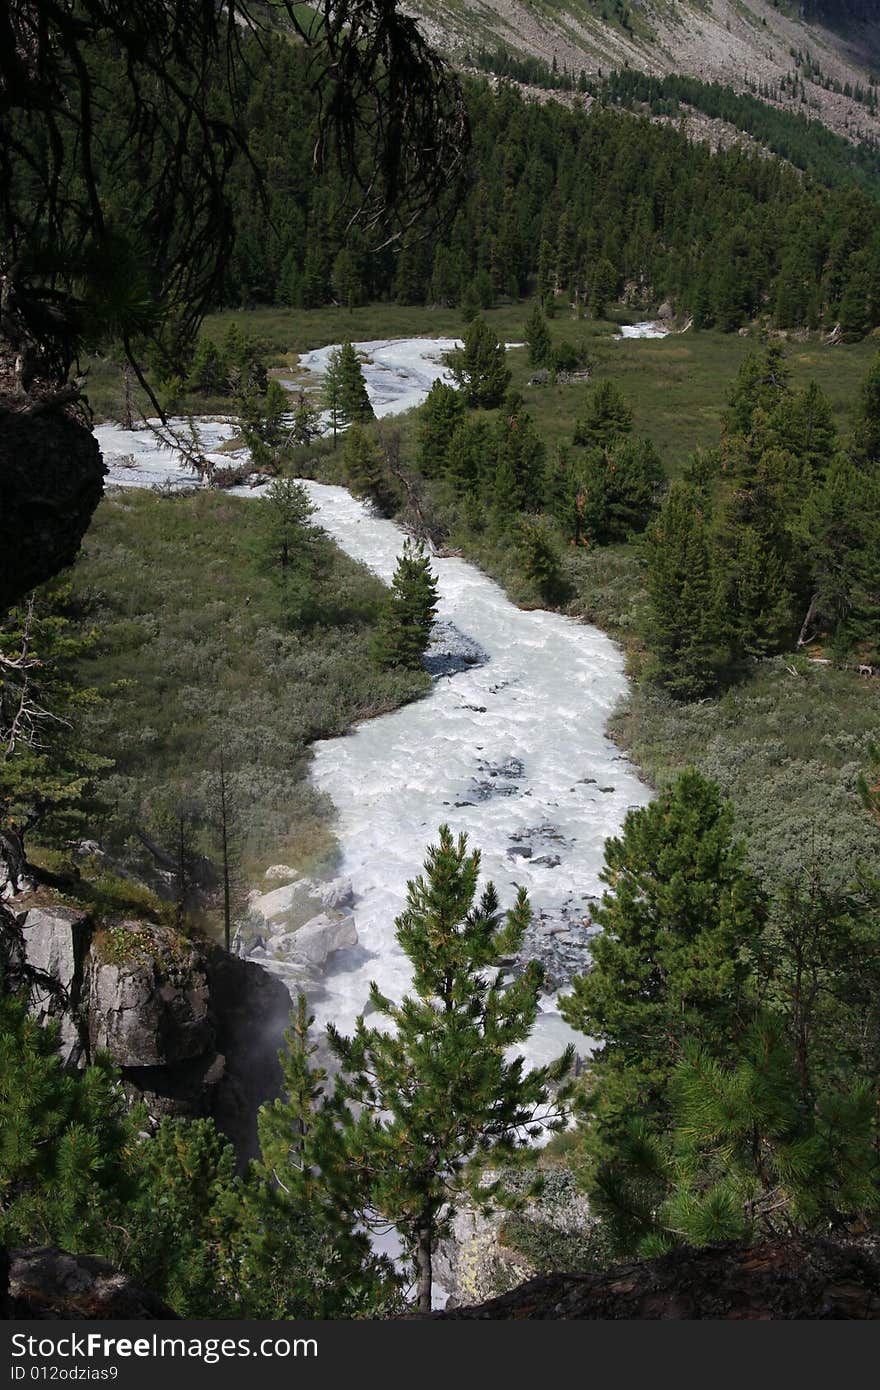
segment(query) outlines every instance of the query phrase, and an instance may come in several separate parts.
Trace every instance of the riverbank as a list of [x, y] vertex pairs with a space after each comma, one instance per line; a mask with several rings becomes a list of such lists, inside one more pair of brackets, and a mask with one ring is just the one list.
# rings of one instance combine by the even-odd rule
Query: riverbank
[[99, 640], [82, 664], [81, 676], [105, 698], [87, 711], [89, 742], [115, 765], [101, 780], [99, 800], [89, 809], [89, 832], [117, 856], [142, 855], [138, 832], [173, 852], [175, 817], [184, 814], [193, 850], [218, 866], [217, 800], [220, 750], [227, 769], [236, 873], [242, 892], [260, 880], [266, 867], [281, 860], [298, 863], [306, 872], [332, 872], [336, 850], [332, 806], [309, 779], [309, 749], [314, 739], [340, 734], [353, 724], [423, 694], [431, 682], [421, 673], [379, 672], [369, 659], [369, 644], [385, 589], [378, 579], [326, 541], [319, 548], [307, 613], [266, 564], [258, 508], [249, 500], [210, 490], [168, 499], [145, 487], [111, 491], [100, 506], [71, 579], [74, 608], [83, 630], [95, 630]]
[[[651, 786], [665, 785], [687, 766], [695, 766], [718, 782], [733, 803], [755, 867], [769, 879], [801, 876], [811, 863], [820, 863], [830, 879], [847, 883], [876, 853], [872, 829], [860, 809], [854, 788], [869, 742], [880, 723], [880, 683], [791, 657], [762, 662], [725, 694], [688, 705], [671, 700], [642, 680], [645, 601], [641, 544], [638, 538], [626, 544], [563, 548], [560, 567], [570, 595], [562, 611], [600, 627], [624, 646], [631, 689], [612, 718], [609, 731], [621, 750], [633, 757]], [[672, 401], [682, 389], [682, 362], [687, 361], [691, 385], [678, 425], [682, 444], [717, 443], [720, 416], [732, 379], [718, 380], [720, 362], [727, 360], [731, 374], [753, 341], [690, 333], [685, 336], [597, 343], [597, 372], [623, 386], [635, 409], [637, 434], [644, 405], [662, 386]], [[835, 348], [810, 340], [789, 345], [787, 362], [797, 386], [815, 377], [829, 394], [842, 434], [848, 429], [858, 381], [877, 348], [869, 343]], [[495, 579], [515, 602], [529, 606], [539, 601], [511, 542], [458, 521], [440, 497], [437, 516], [453, 526], [445, 542]], [[570, 438], [584, 385], [530, 386], [523, 352], [508, 352], [514, 388], [520, 390], [552, 458], [552, 438]], [[399, 417], [403, 455], [414, 468], [418, 414]], [[641, 426], [662, 451], [670, 406]], [[338, 478], [338, 451], [314, 458], [316, 477]], [[687, 458], [682, 449], [671, 456], [666, 448], [667, 475], [675, 476]], [[705, 404], [709, 382], [714, 392], [711, 418]], [[636, 353], [641, 355], [641, 372], [636, 380]]]

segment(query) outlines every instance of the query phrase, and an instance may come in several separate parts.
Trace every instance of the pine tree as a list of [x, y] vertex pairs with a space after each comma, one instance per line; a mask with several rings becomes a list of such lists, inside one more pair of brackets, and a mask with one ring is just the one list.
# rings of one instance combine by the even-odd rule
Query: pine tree
[[386, 668], [399, 667], [414, 670], [421, 670], [422, 658], [430, 642], [430, 635], [438, 600], [435, 578], [430, 569], [430, 560], [421, 541], [414, 542], [408, 539], [398, 560], [389, 595], [378, 623], [373, 645], [373, 654], [379, 665]]
[[723, 497], [716, 537], [716, 565], [719, 587], [717, 612], [721, 631], [737, 656], [760, 658], [787, 648], [795, 634], [795, 589], [799, 576], [794, 554], [793, 532], [800, 499], [799, 465], [793, 456], [777, 448], [763, 448], [765, 413], [756, 409], [752, 422], [752, 432], [740, 457], [736, 483]]
[[542, 971], [533, 961], [516, 980], [506, 982], [503, 962], [520, 948], [531, 914], [525, 891], [519, 890], [515, 907], [503, 917], [491, 883], [477, 896], [480, 856], [442, 825], [438, 844], [429, 848], [424, 874], [408, 884], [407, 908], [397, 920], [397, 940], [413, 965], [413, 992], [397, 1005], [371, 987], [371, 1007], [393, 1026], [370, 1028], [361, 1016], [351, 1039], [328, 1028], [332, 1048], [343, 1069], [337, 1092], [345, 1104], [344, 1141], [350, 1164], [362, 1176], [372, 1219], [395, 1225], [416, 1268], [418, 1311], [431, 1311], [434, 1251], [448, 1231], [458, 1203], [469, 1195], [485, 1210], [511, 1202], [498, 1173], [486, 1174], [470, 1160], [512, 1154], [538, 1132], [536, 1121], [551, 1131], [564, 1125], [565, 1089], [550, 1102], [550, 1086], [563, 1081], [572, 1063], [570, 1052], [553, 1065], [526, 1072], [511, 1050], [527, 1039], [536, 1019]]
[[811, 380], [802, 390], [785, 395], [771, 416], [771, 425], [781, 447], [791, 453], [801, 466], [807, 488], [825, 473], [836, 451], [837, 441], [837, 430], [830, 402], [816, 382]]
[[219, 1250], [220, 1274], [233, 1292], [243, 1315], [259, 1319], [376, 1317], [401, 1311], [399, 1280], [387, 1258], [374, 1255], [359, 1221], [361, 1198], [360, 1176], [346, 1154], [338, 1103], [324, 1069], [314, 1065], [316, 1049], [310, 1037], [311, 1022], [304, 998], [300, 995], [280, 1058], [284, 1081], [284, 1096], [262, 1106], [258, 1119], [260, 1154], [245, 1183], [225, 1200], [234, 1224]]
[[274, 479], [263, 497], [258, 500], [260, 543], [272, 566], [285, 571], [301, 564], [314, 543], [314, 529], [309, 526], [309, 519], [315, 511], [304, 486], [288, 476]]
[[723, 418], [722, 441], [730, 437], [746, 437], [751, 433], [755, 411], [761, 410], [769, 418], [789, 392], [789, 373], [785, 363], [784, 351], [779, 344], [771, 342], [762, 349], [747, 356], [739, 370], [736, 381], [728, 401], [728, 407]]
[[361, 425], [356, 423], [351, 425], [346, 433], [342, 454], [342, 463], [346, 484], [355, 496], [372, 500], [381, 506], [385, 496], [385, 479], [381, 453], [374, 439]]
[[294, 410], [290, 430], [290, 441], [293, 446], [308, 446], [321, 434], [320, 413], [302, 389], [297, 398], [297, 402]]
[[853, 453], [857, 460], [867, 464], [880, 465], [880, 353], [874, 360], [860, 388], [853, 439]]
[[556, 259], [553, 248], [548, 240], [544, 239], [540, 244], [538, 263], [538, 288], [539, 302], [545, 313], [552, 315], [555, 310], [556, 272]]
[[458, 495], [469, 494], [476, 497], [493, 453], [493, 442], [488, 424], [482, 420], [469, 420], [465, 417], [454, 429], [449, 439], [445, 455], [446, 476]]
[[419, 465], [425, 477], [439, 477], [445, 472], [447, 451], [455, 429], [464, 418], [465, 409], [461, 394], [442, 380], [438, 378], [432, 385], [419, 414]]
[[499, 406], [510, 383], [511, 374], [505, 363], [505, 348], [482, 318], [478, 317], [468, 327], [462, 348], [454, 350], [446, 355], [446, 362], [458, 387], [463, 393], [467, 404], [488, 409]]
[[345, 411], [343, 400], [343, 375], [341, 363], [341, 349], [336, 347], [328, 355], [322, 386], [322, 402], [329, 416], [329, 422], [332, 433], [334, 449], [336, 447], [338, 432], [346, 427], [351, 422]]
[[362, 368], [354, 348], [350, 342], [344, 342], [339, 350], [339, 399], [342, 412], [348, 422], [365, 422], [376, 418], [369, 398]]
[[631, 431], [633, 421], [632, 410], [618, 386], [608, 378], [600, 382], [589, 392], [584, 410], [577, 419], [573, 440], [576, 445], [603, 448], [609, 446], [617, 439]]
[[733, 836], [731, 807], [722, 803], [717, 787], [695, 771], [688, 771], [645, 808], [628, 812], [621, 835], [606, 842], [602, 881], [609, 886], [593, 916], [602, 931], [591, 944], [592, 970], [575, 979], [572, 993], [561, 1001], [562, 1014], [572, 1026], [601, 1045], [591, 1061], [594, 1149], [605, 1155], [632, 1115], [639, 1114], [661, 1127], [669, 1110], [668, 1082], [686, 1038], [697, 1039], [712, 1055], [727, 1056], [745, 994], [749, 968], [744, 953], [763, 927], [766, 911], [761, 891], [744, 865], [745, 849]]
[[290, 442], [291, 430], [288, 421], [290, 402], [287, 392], [274, 377], [269, 381], [265, 394], [261, 397], [252, 392], [239, 401], [241, 433], [250, 452], [252, 462], [259, 471], [275, 475], [281, 470], [285, 446]]
[[877, 1133], [871, 1084], [852, 1080], [804, 1106], [800, 1103], [791, 1054], [778, 1017], [761, 1011], [735, 1038], [735, 1057], [726, 1064], [689, 1039], [670, 1083], [671, 1117], [668, 1131], [660, 1137], [641, 1121], [632, 1121], [617, 1148], [615, 1162], [604, 1165], [592, 1192], [593, 1208], [615, 1234], [619, 1251], [652, 1257], [683, 1243], [697, 1246], [731, 1240], [789, 1235], [794, 1231], [820, 1233], [832, 1226], [875, 1219], [879, 1211]]
[[479, 292], [473, 280], [466, 285], [462, 294], [460, 307], [463, 321], [469, 325], [477, 319], [480, 313], [481, 305]]
[[55, 581], [30, 597], [21, 607], [11, 609], [0, 624], [0, 833], [16, 846], [16, 859], [24, 859], [24, 838], [38, 826], [47, 841], [58, 835], [68, 837], [82, 823], [84, 798], [91, 792], [98, 775], [112, 765], [107, 759], [91, 751], [82, 730], [87, 710], [101, 701], [98, 692], [77, 680], [76, 663], [95, 643], [95, 634], [81, 634], [70, 616], [70, 589]]
[[69, 1250], [105, 1252], [109, 1227], [123, 1219], [126, 1202], [135, 1187], [128, 1157], [129, 1146], [135, 1146], [141, 1112], [131, 1112], [110, 1068], [102, 1061], [76, 1076], [64, 1072], [59, 1056], [57, 1023], [42, 1026], [28, 1016], [25, 999], [7, 992], [6, 981], [0, 983], [0, 1244], [19, 1245], [56, 1243]]
[[530, 366], [537, 367], [549, 366], [552, 352], [552, 343], [547, 322], [539, 303], [535, 303], [525, 325], [525, 339], [528, 345], [529, 362]]
[[807, 499], [799, 527], [805, 542], [810, 581], [808, 609], [800, 630], [799, 645], [807, 644], [824, 632], [830, 633], [838, 649], [845, 651], [857, 641], [867, 641], [877, 650], [880, 610], [880, 480], [870, 468], [860, 468], [843, 453], [833, 458], [824, 480]]
[[494, 504], [499, 517], [511, 519], [517, 513], [539, 511], [543, 503], [545, 450], [543, 442], [529, 414], [522, 409], [522, 397], [513, 394], [505, 400], [496, 429], [496, 470], [493, 484]]
[[228, 388], [226, 363], [216, 343], [209, 338], [203, 336], [199, 338], [187, 382], [187, 390], [206, 395], [217, 395], [226, 394]]
[[526, 575], [537, 591], [542, 602], [551, 606], [561, 602], [565, 592], [565, 582], [563, 578], [558, 550], [546, 525], [538, 521], [523, 521], [516, 534], [517, 548]]
[[603, 257], [592, 268], [589, 286], [589, 306], [592, 317], [598, 319], [605, 317], [608, 304], [615, 296], [618, 284], [618, 275], [616, 269], [607, 258]]
[[581, 469], [581, 489], [583, 496], [581, 511], [583, 532], [599, 543], [622, 541], [646, 529], [657, 509], [659, 496], [665, 477], [659, 457], [650, 441], [621, 438], [604, 451], [592, 450]]
[[716, 581], [705, 501], [696, 490], [679, 480], [671, 485], [658, 517], [647, 533], [647, 560], [646, 586], [650, 600], [644, 637], [653, 658], [650, 676], [677, 698], [688, 699], [699, 697], [716, 684], [725, 655], [716, 612]]

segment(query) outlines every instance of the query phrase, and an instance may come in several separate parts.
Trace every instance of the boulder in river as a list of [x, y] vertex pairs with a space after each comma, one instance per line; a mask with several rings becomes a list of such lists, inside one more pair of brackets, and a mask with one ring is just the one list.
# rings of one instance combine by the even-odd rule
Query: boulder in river
[[322, 965], [329, 955], [336, 950], [357, 945], [358, 937], [354, 917], [349, 913], [334, 918], [325, 913], [315, 917], [292, 935], [291, 946], [291, 959], [313, 966]]

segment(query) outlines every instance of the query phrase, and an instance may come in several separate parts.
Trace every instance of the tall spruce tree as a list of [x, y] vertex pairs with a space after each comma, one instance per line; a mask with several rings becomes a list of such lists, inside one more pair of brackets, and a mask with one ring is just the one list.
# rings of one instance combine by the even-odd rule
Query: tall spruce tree
[[506, 365], [504, 346], [482, 318], [478, 316], [469, 326], [465, 334], [462, 348], [455, 349], [446, 355], [446, 362], [458, 387], [469, 405], [489, 409], [500, 405], [511, 379], [511, 374]]
[[603, 451], [592, 450], [580, 469], [582, 500], [581, 514], [583, 532], [599, 543], [622, 541], [644, 530], [657, 510], [661, 490], [665, 477], [659, 457], [650, 441], [621, 438]]
[[827, 633], [838, 650], [847, 651], [857, 643], [867, 643], [870, 653], [877, 652], [880, 640], [880, 478], [870, 466], [859, 466], [844, 453], [834, 457], [822, 482], [807, 498], [800, 523], [800, 532], [805, 543], [810, 579], [809, 600], [797, 643], [802, 646]]
[[529, 364], [534, 367], [549, 367], [552, 359], [552, 343], [548, 325], [540, 304], [536, 302], [525, 324], [525, 339], [528, 346]]
[[439, 378], [433, 384], [419, 413], [419, 465], [425, 477], [437, 477], [444, 473], [451, 438], [456, 428], [464, 418], [464, 404], [461, 394]]
[[346, 432], [342, 453], [342, 462], [346, 483], [355, 496], [369, 499], [381, 505], [385, 490], [385, 477], [380, 450], [369, 432], [355, 422]]
[[631, 432], [633, 420], [632, 410], [619, 387], [609, 379], [603, 379], [589, 392], [584, 409], [576, 421], [573, 442], [577, 445], [602, 448], [610, 446], [615, 440]]
[[593, 1087], [589, 1141], [595, 1154], [607, 1158], [632, 1115], [639, 1114], [662, 1129], [669, 1110], [668, 1083], [686, 1038], [697, 1039], [710, 1055], [726, 1056], [744, 1006], [748, 973], [745, 951], [763, 927], [766, 911], [763, 896], [744, 863], [745, 847], [733, 837], [733, 809], [722, 802], [717, 787], [695, 771], [687, 771], [645, 808], [628, 812], [621, 835], [606, 842], [602, 879], [608, 888], [593, 916], [602, 930], [592, 943], [592, 970], [575, 979], [572, 993], [561, 1001], [561, 1010], [570, 1025], [600, 1043], [591, 1061]]
[[[409, 883], [406, 909], [397, 920], [397, 940], [413, 965], [413, 992], [396, 1004], [371, 987], [371, 1008], [390, 1026], [368, 1027], [362, 1016], [351, 1039], [329, 1027], [330, 1044], [342, 1068], [336, 1095], [346, 1106], [341, 1119], [348, 1161], [361, 1180], [369, 1202], [368, 1219], [395, 1225], [415, 1266], [419, 1311], [430, 1312], [435, 1247], [448, 1232], [458, 1204], [468, 1196], [484, 1210], [512, 1202], [499, 1173], [485, 1174], [483, 1163], [493, 1157], [512, 1155], [543, 1129], [559, 1129], [565, 1122], [565, 1080], [573, 1058], [567, 1052], [553, 1065], [527, 1071], [512, 1050], [527, 1040], [536, 1019], [542, 971], [533, 961], [516, 980], [505, 979], [504, 961], [519, 950], [531, 915], [525, 890], [519, 889], [515, 906], [503, 915], [491, 883], [478, 895], [480, 851], [468, 852], [466, 835], [455, 839], [447, 826], [440, 827], [438, 844], [429, 848], [424, 874]], [[551, 1087], [561, 1086], [551, 1101]]]
[[496, 426], [496, 470], [493, 485], [493, 499], [496, 512], [500, 519], [509, 519], [521, 512], [535, 513], [541, 509], [544, 498], [544, 473], [545, 451], [544, 444], [530, 415], [522, 407], [522, 397], [512, 393], [505, 401]]
[[858, 461], [880, 466], [880, 353], [874, 360], [860, 387], [853, 438], [853, 454]]
[[398, 561], [385, 607], [380, 616], [373, 644], [373, 655], [379, 665], [386, 668], [399, 667], [416, 670], [421, 668], [422, 658], [428, 646], [438, 599], [435, 576], [431, 573], [430, 560], [421, 541], [414, 542], [407, 538]]
[[0, 831], [13, 862], [24, 862], [24, 840], [38, 826], [45, 838], [70, 835], [82, 821], [84, 796], [93, 788], [98, 775], [112, 764], [90, 748], [82, 731], [86, 709], [100, 702], [100, 694], [77, 679], [76, 663], [95, 643], [95, 634], [83, 634], [72, 620], [70, 590], [56, 581], [30, 596], [21, 607], [11, 609], [0, 624]]
[[720, 638], [716, 609], [716, 585], [706, 501], [696, 489], [678, 480], [671, 485], [656, 522], [647, 530], [647, 564], [646, 583], [649, 599], [644, 637], [652, 656], [651, 677], [677, 698], [686, 699], [697, 698], [715, 685], [726, 653]]
[[345, 428], [350, 422], [344, 408], [343, 395], [343, 379], [341, 363], [341, 348], [334, 348], [328, 355], [322, 386], [322, 403], [329, 416], [329, 424], [332, 431], [333, 443], [335, 449], [339, 431]]
[[375, 413], [369, 398], [362, 368], [356, 352], [352, 344], [347, 341], [340, 346], [338, 363], [339, 377], [339, 393], [341, 409], [347, 421], [363, 423], [375, 419]]

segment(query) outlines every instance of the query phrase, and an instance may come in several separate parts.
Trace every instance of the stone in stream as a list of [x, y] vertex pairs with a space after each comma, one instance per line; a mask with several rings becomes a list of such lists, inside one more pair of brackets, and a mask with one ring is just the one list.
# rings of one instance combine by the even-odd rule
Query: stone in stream
[[290, 942], [290, 958], [292, 962], [310, 965], [322, 965], [330, 954], [336, 950], [357, 945], [358, 937], [354, 918], [350, 913], [336, 918], [321, 913], [284, 940]]

